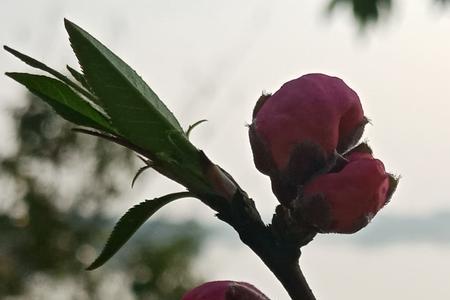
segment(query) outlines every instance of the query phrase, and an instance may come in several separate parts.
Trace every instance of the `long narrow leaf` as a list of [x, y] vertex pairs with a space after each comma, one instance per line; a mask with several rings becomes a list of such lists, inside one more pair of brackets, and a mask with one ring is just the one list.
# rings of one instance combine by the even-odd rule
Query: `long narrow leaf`
[[43, 63], [14, 49], [9, 47], [5, 45], [4, 49], [30, 66], [47, 72], [62, 81], [81, 94], [92, 101], [96, 102], [96, 98], [89, 92], [83, 88], [79, 86], [64, 75], [57, 71], [49, 67]]
[[92, 270], [98, 268], [111, 258], [131, 237], [145, 221], [149, 219], [154, 213], [167, 204], [178, 199], [192, 196], [191, 192], [182, 192], [178, 193], [175, 193], [151, 200], [147, 200], [133, 207], [123, 216], [121, 218], [115, 226], [107, 242], [99, 256], [95, 260], [86, 270]]
[[[166, 106], [134, 70], [97, 40], [84, 30], [69, 21], [65, 20], [66, 29], [69, 35], [72, 47], [77, 56], [85, 77], [97, 96], [101, 99], [102, 105], [110, 117], [113, 124], [120, 132], [134, 143], [156, 153], [162, 152], [171, 155], [174, 147], [168, 142], [167, 135], [175, 132], [185, 137], [183, 130], [176, 119]], [[183, 147], [190, 146], [192, 153], [196, 149], [185, 139]]]
[[94, 108], [77, 94], [69, 87], [64, 83], [56, 79], [44, 76], [25, 73], [6, 73], [6, 75], [25, 86], [33, 93], [49, 104], [59, 115], [69, 121], [78, 125], [94, 128], [111, 133], [115, 133], [115, 131], [105, 116]]

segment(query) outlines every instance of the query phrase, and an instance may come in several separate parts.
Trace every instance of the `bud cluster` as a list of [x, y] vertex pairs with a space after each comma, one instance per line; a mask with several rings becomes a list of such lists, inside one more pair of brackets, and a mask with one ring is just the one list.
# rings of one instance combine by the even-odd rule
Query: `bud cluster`
[[397, 181], [393, 176], [385, 171], [383, 163], [373, 157], [372, 152], [366, 144], [357, 145], [368, 121], [364, 114], [358, 95], [340, 79], [322, 74], [307, 74], [297, 79], [287, 82], [274, 95], [262, 95], [254, 109], [252, 123], [249, 127], [249, 135], [255, 163], [258, 170], [270, 177], [273, 191], [282, 206], [291, 211], [293, 216], [300, 222], [312, 226], [319, 232], [352, 233], [364, 227], [387, 202], [395, 189]]

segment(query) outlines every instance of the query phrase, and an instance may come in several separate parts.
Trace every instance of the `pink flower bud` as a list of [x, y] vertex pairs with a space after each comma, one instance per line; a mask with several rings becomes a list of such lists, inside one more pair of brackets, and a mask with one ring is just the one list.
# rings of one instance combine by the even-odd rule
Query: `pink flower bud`
[[272, 96], [267, 95], [260, 98], [255, 108], [249, 134], [256, 168], [271, 177], [273, 190], [280, 202], [285, 203], [295, 198], [297, 187], [306, 181], [317, 171], [327, 166], [334, 157], [335, 152], [342, 153], [355, 145], [361, 136], [367, 120], [364, 116], [360, 101], [357, 94], [340, 79], [322, 74], [309, 74], [286, 83]]
[[296, 209], [300, 212], [304, 220], [314, 226], [321, 232], [353, 233], [366, 226], [369, 222], [386, 203], [396, 187], [397, 181], [393, 176], [385, 172], [383, 163], [379, 160], [372, 157], [371, 153], [365, 152], [360, 152], [356, 149], [345, 156], [348, 162], [340, 171], [320, 175], [304, 185], [302, 195], [295, 200]]
[[266, 296], [252, 285], [244, 282], [228, 281], [211, 281], [203, 284], [191, 290], [185, 294], [181, 300], [270, 300]]

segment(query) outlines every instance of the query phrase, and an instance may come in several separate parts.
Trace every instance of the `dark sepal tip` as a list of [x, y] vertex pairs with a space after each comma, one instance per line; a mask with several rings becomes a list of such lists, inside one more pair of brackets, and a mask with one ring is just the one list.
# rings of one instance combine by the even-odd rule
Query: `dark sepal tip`
[[255, 119], [258, 112], [262, 107], [263, 105], [272, 95], [271, 93], [262, 92], [262, 94], [257, 101], [253, 110], [252, 115], [252, 119]]
[[388, 204], [393, 195], [397, 188], [399, 181], [401, 177], [397, 175], [395, 175], [388, 173], [389, 185], [389, 186], [386, 197], [386, 201], [384, 205]]
[[348, 151], [348, 154], [351, 154], [353, 152], [360, 152], [364, 153], [373, 154], [373, 152], [371, 148], [366, 142], [363, 142], [356, 146], [352, 149]]

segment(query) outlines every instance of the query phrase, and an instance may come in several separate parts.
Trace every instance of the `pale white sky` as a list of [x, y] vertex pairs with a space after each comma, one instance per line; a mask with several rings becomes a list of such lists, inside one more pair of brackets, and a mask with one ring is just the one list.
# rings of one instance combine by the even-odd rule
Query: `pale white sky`
[[[381, 213], [385, 218], [433, 218], [437, 213], [450, 211], [447, 169], [450, 165], [450, 78], [450, 10], [446, 12], [426, 0], [398, 0], [392, 13], [385, 21], [361, 34], [348, 10], [338, 11], [329, 19], [323, 13], [327, 1], [308, 0], [270, 1], [167, 0], [163, 1], [133, 1], [131, 5], [121, 1], [2, 0], [0, 15], [0, 41], [46, 62], [56, 68], [63, 69], [66, 62], [76, 66], [61, 20], [66, 17], [88, 30], [136, 69], [172, 110], [184, 126], [204, 118], [210, 121], [200, 126], [192, 135], [194, 143], [232, 174], [255, 200], [265, 219], [269, 220], [276, 202], [271, 193], [268, 179], [257, 172], [253, 165], [245, 124], [249, 122], [252, 108], [262, 90], [275, 91], [284, 82], [309, 72], [323, 72], [341, 77], [360, 95], [366, 114], [372, 121], [365, 134], [378, 158], [382, 159], [388, 171], [402, 175], [400, 186], [392, 201]], [[403, 244], [366, 248], [352, 244], [352, 237], [323, 236], [305, 249], [303, 258], [306, 274], [319, 299], [444, 299], [450, 290], [442, 279], [450, 276], [448, 244]], [[286, 295], [260, 262], [244, 247], [217, 238], [209, 243], [204, 255], [210, 259], [199, 263], [199, 271], [218, 278], [240, 279], [256, 284], [274, 299], [286, 299]], [[211, 211], [196, 201], [183, 200], [162, 211], [158, 217], [177, 219], [197, 218], [208, 224], [216, 224]], [[147, 176], [148, 181], [140, 180], [135, 191], [129, 191], [138, 201], [172, 191], [176, 185]], [[19, 103], [24, 89], [4, 76], [0, 81], [0, 108]], [[3, 52], [0, 56], [0, 72], [32, 70], [11, 56]], [[5, 120], [0, 127], [0, 135], [3, 141], [9, 141], [8, 124]], [[127, 202], [113, 211], [122, 213], [132, 202]], [[447, 230], [442, 230], [442, 237], [449, 239]], [[8, 151], [8, 142], [4, 143], [1, 151]], [[381, 234], [389, 236], [389, 229], [384, 228]], [[236, 254], [236, 263], [229, 263]], [[382, 224], [375, 219], [374, 227]]]

